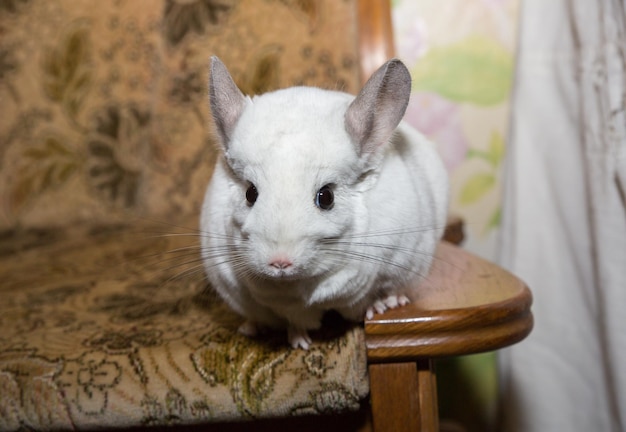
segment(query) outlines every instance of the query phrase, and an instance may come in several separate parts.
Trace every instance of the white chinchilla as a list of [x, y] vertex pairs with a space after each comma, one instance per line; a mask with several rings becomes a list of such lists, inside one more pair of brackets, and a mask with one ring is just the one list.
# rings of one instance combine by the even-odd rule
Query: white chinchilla
[[209, 281], [226, 303], [246, 319], [239, 331], [252, 336], [259, 328], [286, 328], [291, 346], [307, 349], [311, 341], [307, 331], [320, 327], [323, 313], [334, 309], [349, 320], [359, 321], [408, 302], [408, 290], [427, 275], [445, 224], [448, 192], [447, 173], [432, 143], [401, 121], [409, 99], [411, 84], [410, 73], [399, 60], [391, 60], [376, 71], [356, 97], [340, 92], [307, 87], [294, 87], [250, 98], [240, 92], [222, 62], [213, 56], [209, 85], [210, 103], [218, 139], [223, 150], [205, 195], [200, 222], [202, 234], [202, 258]]

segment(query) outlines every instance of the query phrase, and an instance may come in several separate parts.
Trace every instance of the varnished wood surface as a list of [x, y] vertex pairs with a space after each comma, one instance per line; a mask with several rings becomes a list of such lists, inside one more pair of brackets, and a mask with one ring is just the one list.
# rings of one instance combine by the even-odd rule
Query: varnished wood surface
[[459, 245], [463, 242], [465, 238], [464, 225], [464, 221], [459, 216], [449, 215], [447, 221], [445, 230], [443, 236], [444, 240], [455, 245]]
[[375, 432], [396, 432], [439, 431], [439, 424], [437, 400], [436, 378], [432, 359], [421, 359], [416, 362], [394, 363], [374, 363], [369, 366], [372, 412], [376, 413], [373, 417], [373, 427]]
[[437, 387], [434, 363], [432, 359], [421, 359], [414, 363], [417, 367], [418, 372], [419, 394], [419, 414], [420, 418], [418, 431], [439, 431], [438, 403], [437, 396]]
[[500, 267], [443, 241], [437, 250], [436, 258], [428, 278], [413, 291], [411, 304], [376, 316], [365, 323], [366, 340], [369, 362], [383, 362], [402, 361], [428, 357], [460, 355], [488, 351], [504, 347], [522, 340], [532, 330], [533, 320], [530, 309], [532, 301], [531, 293], [522, 281]]
[[358, 37], [361, 73], [361, 80], [364, 84], [373, 73], [383, 64], [388, 60], [394, 57], [394, 47], [391, 15], [390, 0], [358, 0]]
[[[373, 412], [378, 414], [373, 416], [373, 426], [375, 432], [410, 432], [420, 430], [420, 392], [418, 371], [415, 363], [406, 363], [374, 364], [369, 366], [371, 396], [370, 401]], [[403, 413], [403, 415], [390, 415], [394, 413]]]

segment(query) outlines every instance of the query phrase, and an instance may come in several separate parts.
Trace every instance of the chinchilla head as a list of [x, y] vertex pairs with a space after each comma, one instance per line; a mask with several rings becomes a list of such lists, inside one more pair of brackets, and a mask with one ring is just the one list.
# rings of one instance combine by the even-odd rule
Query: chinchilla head
[[316, 277], [344, 265], [337, 250], [350, 247], [347, 239], [351, 233], [367, 231], [368, 210], [364, 196], [374, 186], [387, 144], [404, 114], [410, 93], [410, 76], [403, 64], [395, 60], [388, 62], [375, 73], [356, 98], [343, 93], [307, 87], [295, 87], [250, 98], [241, 94], [222, 62], [214, 56], [212, 60], [209, 88], [211, 108], [218, 140], [223, 150], [224, 175], [228, 177], [226, 190], [216, 192], [228, 195], [228, 207], [218, 211], [229, 212], [237, 239], [233, 240], [244, 253], [238, 268], [250, 276], [280, 280], [297, 280]]

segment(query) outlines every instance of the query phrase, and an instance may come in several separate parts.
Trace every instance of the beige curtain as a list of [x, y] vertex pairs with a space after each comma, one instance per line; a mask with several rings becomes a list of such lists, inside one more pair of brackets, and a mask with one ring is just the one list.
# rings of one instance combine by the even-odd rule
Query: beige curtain
[[525, 0], [523, 5], [511, 140], [507, 162], [501, 246], [502, 264], [526, 280], [534, 292], [536, 327], [529, 339], [501, 354], [503, 405], [503, 431], [623, 431], [626, 424], [626, 16], [622, 0]]

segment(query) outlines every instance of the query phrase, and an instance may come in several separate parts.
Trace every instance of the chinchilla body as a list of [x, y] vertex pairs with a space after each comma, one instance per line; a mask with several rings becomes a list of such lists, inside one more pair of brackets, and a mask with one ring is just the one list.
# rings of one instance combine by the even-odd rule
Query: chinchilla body
[[242, 95], [219, 60], [213, 59], [210, 85], [211, 107], [222, 152], [206, 192], [200, 221], [203, 261], [209, 281], [222, 298], [248, 321], [242, 330], [252, 334], [257, 327], [287, 328], [291, 345], [307, 348], [310, 342], [307, 331], [319, 327], [324, 312], [334, 309], [348, 319], [358, 321], [389, 308], [408, 302], [408, 291], [427, 275], [445, 224], [448, 192], [447, 174], [433, 144], [402, 121], [410, 91], [410, 75], [399, 61], [393, 59], [376, 72], [356, 97], [344, 93], [307, 87], [294, 87], [251, 98]]

